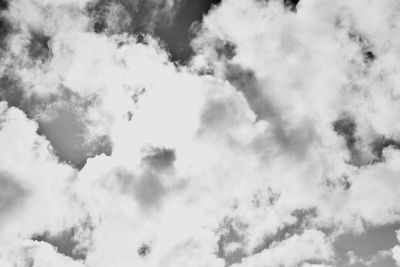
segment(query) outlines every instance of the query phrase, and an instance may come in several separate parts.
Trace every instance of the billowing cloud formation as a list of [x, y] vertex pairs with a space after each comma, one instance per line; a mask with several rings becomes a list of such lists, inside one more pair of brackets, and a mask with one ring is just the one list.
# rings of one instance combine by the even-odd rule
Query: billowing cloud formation
[[211, 9], [201, 22], [191, 28], [197, 32], [192, 42], [194, 56], [184, 65], [176, 63], [156, 35], [155, 30], [160, 23], [168, 23], [178, 16], [184, 1], [79, 1], [11, 0], [1, 12], [1, 23], [0, 110], [0, 202], [0, 266], [86, 266], [90, 267], [127, 266], [342, 266], [384, 264], [399, 261], [398, 249], [386, 235], [380, 235], [382, 246], [368, 251], [369, 255], [359, 255], [355, 249], [340, 250], [340, 238], [355, 233], [369, 235], [373, 229], [389, 229], [393, 238], [399, 218], [400, 133], [397, 71], [400, 67], [398, 41], [400, 3], [395, 0], [371, 1], [352, 0], [328, 1], [293, 1], [225, 0]]

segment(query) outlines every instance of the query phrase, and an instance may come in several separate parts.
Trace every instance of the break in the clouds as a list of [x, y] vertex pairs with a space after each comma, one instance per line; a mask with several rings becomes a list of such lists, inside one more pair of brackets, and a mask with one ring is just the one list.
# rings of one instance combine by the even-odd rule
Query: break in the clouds
[[57, 266], [74, 267], [144, 266], [235, 267], [400, 266], [400, 126], [399, 122], [400, 62], [400, 2], [393, 0], [282, 1], [244, 0], [205, 1], [201, 0], [0, 0], [0, 261], [0, 266], [35, 267]]

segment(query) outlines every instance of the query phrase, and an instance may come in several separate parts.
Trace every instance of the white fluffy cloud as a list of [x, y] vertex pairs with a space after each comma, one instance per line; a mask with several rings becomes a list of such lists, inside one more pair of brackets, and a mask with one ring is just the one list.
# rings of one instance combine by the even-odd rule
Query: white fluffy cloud
[[[296, 13], [287, 10], [280, 1], [225, 0], [205, 17], [192, 44], [196, 54], [186, 67], [171, 62], [168, 52], [150, 35], [140, 37], [125, 29], [137, 20], [130, 13], [126, 15], [130, 22], [115, 20], [124, 11], [110, 5], [104, 14], [111, 31], [97, 34], [93, 29], [93, 17], [87, 7], [95, 2], [13, 0], [3, 15], [13, 26], [2, 55], [1, 74], [0, 145], [5, 152], [0, 154], [0, 241], [0, 265], [10, 266], [31, 263], [35, 266], [228, 266], [336, 266], [334, 243], [336, 236], [351, 230], [362, 230], [363, 225], [383, 225], [398, 221], [400, 148], [397, 97], [399, 57], [397, 36], [399, 3], [395, 0], [373, 1], [300, 1]], [[71, 229], [77, 249], [86, 255], [81, 259], [66, 257], [52, 240], [38, 240], [37, 236], [58, 236], [62, 232]], [[163, 16], [180, 1], [160, 1], [144, 20], [155, 24], [156, 14]], [[139, 1], [120, 1], [112, 4], [137, 6]], [[396, 247], [392, 253], [397, 261]]]
[[234, 267], [244, 266], [264, 266], [267, 264], [273, 266], [299, 266], [300, 262], [304, 266], [309, 266], [308, 261], [329, 261], [332, 256], [333, 250], [322, 232], [312, 230], [307, 230], [301, 236], [295, 235], [277, 244], [273, 244], [270, 248], [265, 250], [260, 253], [248, 258], [244, 260], [242, 264], [235, 264]]
[[53, 266], [68, 267], [84, 267], [84, 264], [76, 261], [74, 261], [70, 258], [57, 253], [56, 249], [47, 243], [43, 242], [39, 242], [26, 240], [17, 240], [6, 246], [2, 246], [0, 254], [0, 261], [1, 265], [6, 267], [17, 266], [32, 266], [49, 267]]

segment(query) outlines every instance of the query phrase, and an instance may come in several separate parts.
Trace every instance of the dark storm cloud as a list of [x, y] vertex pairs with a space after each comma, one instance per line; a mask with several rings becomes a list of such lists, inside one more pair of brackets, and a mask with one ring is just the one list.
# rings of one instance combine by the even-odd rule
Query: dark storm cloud
[[0, 215], [2, 215], [13, 208], [19, 203], [20, 203], [27, 194], [26, 190], [19, 184], [11, 174], [4, 172], [0, 172]]
[[80, 245], [75, 236], [75, 229], [71, 228], [60, 233], [56, 235], [52, 235], [47, 232], [43, 234], [34, 236], [31, 240], [37, 241], [41, 241], [49, 243], [57, 249], [57, 252], [77, 260], [84, 259], [86, 258], [86, 255], [76, 248]]

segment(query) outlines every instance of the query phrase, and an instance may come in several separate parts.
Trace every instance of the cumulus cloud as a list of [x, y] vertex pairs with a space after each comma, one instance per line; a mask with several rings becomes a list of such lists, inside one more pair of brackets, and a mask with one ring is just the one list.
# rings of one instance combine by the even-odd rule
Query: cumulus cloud
[[7, 242], [18, 237], [29, 238], [32, 234], [46, 231], [57, 232], [74, 223], [80, 216], [75, 210], [75, 202], [69, 188], [76, 175], [76, 171], [68, 165], [60, 163], [54, 155], [49, 143], [44, 137], [37, 135], [37, 123], [29, 120], [23, 112], [15, 108], [7, 108], [6, 102], [1, 102], [1, 125], [0, 142], [4, 150], [1, 156], [1, 215], [1, 227], [0, 234], [3, 241]]
[[[12, 0], [1, 13], [1, 27], [5, 27], [0, 56], [0, 145], [4, 150], [0, 158], [0, 266], [111, 266], [340, 266], [334, 241], [344, 235], [398, 222], [400, 142], [398, 116], [398, 15], [400, 5], [396, 0], [373, 1], [287, 1], [225, 0], [212, 8], [202, 21], [192, 27], [196, 34], [191, 43], [195, 55], [184, 65], [174, 62], [163, 41], [156, 37], [157, 25], [172, 23], [185, 6], [185, 1], [56, 1]], [[388, 255], [386, 247], [380, 255], [368, 261], [347, 250], [350, 264], [375, 264]], [[392, 257], [398, 261], [397, 246]]]
[[2, 246], [0, 254], [0, 262], [3, 266], [7, 267], [12, 266], [49, 266], [72, 267], [84, 267], [84, 264], [73, 260], [56, 252], [56, 249], [47, 243], [43, 242], [30, 241], [26, 240], [18, 240], [6, 246]]

